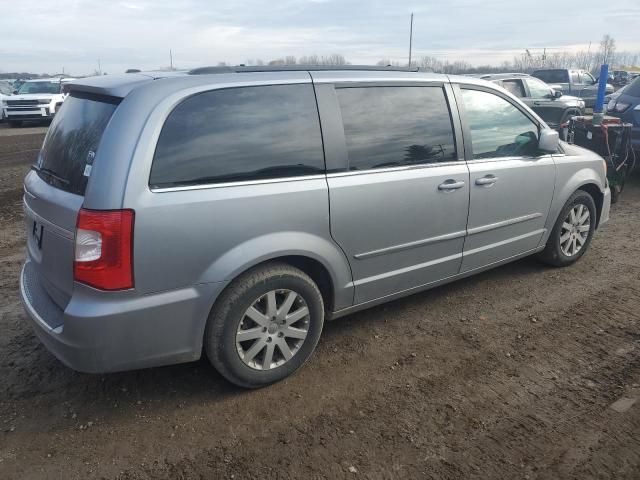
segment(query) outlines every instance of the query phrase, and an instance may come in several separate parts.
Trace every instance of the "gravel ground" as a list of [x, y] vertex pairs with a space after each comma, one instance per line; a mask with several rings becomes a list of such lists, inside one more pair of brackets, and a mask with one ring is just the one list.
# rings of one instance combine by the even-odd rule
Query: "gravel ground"
[[42, 134], [25, 129], [21, 135], [6, 136], [0, 127], [0, 379], [0, 479], [39, 479], [334, 478], [541, 479], [640, 478], [640, 248], [640, 179], [634, 179], [613, 209], [610, 223], [596, 235], [589, 252], [574, 267], [555, 270], [528, 259], [327, 324], [317, 352], [307, 366], [285, 382], [257, 391], [242, 391], [226, 383], [204, 360], [196, 363], [110, 375], [85, 375], [66, 369], [39, 344], [28, 326], [18, 296], [18, 274], [24, 255], [20, 184], [42, 141]]

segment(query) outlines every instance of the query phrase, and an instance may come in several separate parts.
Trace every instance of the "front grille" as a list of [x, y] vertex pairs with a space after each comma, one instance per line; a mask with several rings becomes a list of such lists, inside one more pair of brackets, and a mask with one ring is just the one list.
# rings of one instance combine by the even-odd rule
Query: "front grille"
[[33, 100], [7, 100], [7, 105], [10, 106], [31, 106], [38, 105], [41, 103], [48, 103], [47, 101], [37, 100], [39, 99], [35, 99]]

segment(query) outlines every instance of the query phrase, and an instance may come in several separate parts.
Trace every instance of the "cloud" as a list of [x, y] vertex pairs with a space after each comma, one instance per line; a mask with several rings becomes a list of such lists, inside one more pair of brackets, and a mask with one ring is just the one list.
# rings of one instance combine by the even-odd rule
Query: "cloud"
[[97, 0], [23, 0], [4, 10], [0, 19], [0, 69], [7, 71], [59, 72], [61, 68], [79, 74], [92, 72], [100, 59], [103, 70], [117, 73], [128, 68], [152, 69], [168, 65], [171, 48], [176, 66], [188, 68], [220, 62], [241, 63], [248, 59], [340, 53], [353, 63], [374, 63], [382, 57], [406, 62], [409, 13], [414, 12], [414, 56], [431, 55], [454, 60], [464, 59], [473, 63], [499, 63], [528, 48], [553, 50], [586, 48], [591, 40], [595, 49], [603, 33], [613, 34], [620, 50], [640, 50], [637, 27], [640, 23], [640, 8], [636, 0], [617, 0], [615, 7], [596, 0], [582, 0], [579, 7], [565, 11], [556, 1], [540, 0], [523, 9], [509, 0], [454, 0], [439, 3], [408, 0], [286, 0], [275, 2], [256, 0], [229, 0], [223, 3], [204, 0], [173, 0], [169, 3], [147, 0], [127, 0], [108, 2]]

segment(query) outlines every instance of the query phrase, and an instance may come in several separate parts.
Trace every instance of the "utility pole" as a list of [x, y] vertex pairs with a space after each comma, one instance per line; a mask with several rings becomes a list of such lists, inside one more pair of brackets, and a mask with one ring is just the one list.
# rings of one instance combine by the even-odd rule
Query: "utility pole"
[[170, 48], [169, 52], [170, 56], [170, 70], [173, 70], [173, 64], [172, 55], [172, 51]]
[[413, 19], [414, 15], [412, 11], [410, 18], [410, 29], [409, 48], [409, 62], [408, 67], [411, 68], [412, 54], [412, 39], [413, 23]]

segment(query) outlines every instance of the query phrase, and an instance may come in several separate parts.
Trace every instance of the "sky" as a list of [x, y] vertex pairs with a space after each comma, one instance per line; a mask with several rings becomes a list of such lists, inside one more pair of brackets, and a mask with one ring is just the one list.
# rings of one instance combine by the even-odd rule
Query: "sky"
[[473, 64], [499, 64], [529, 49], [533, 52], [587, 49], [590, 41], [594, 50], [605, 33], [614, 36], [618, 50], [640, 51], [640, 0], [559, 2], [551, 0], [540, 0], [522, 3], [511, 0], [452, 0], [446, 1], [366, 0], [165, 0], [0, 0], [0, 72], [23, 71], [42, 73], [88, 74], [98, 69], [110, 73], [124, 72], [127, 68], [154, 69], [169, 66], [169, 49], [172, 49], [175, 68], [190, 68], [226, 62], [230, 64], [246, 63], [250, 58], [267, 60], [287, 56], [343, 54], [353, 64], [374, 64], [382, 58], [407, 63], [410, 13], [414, 12], [413, 57], [428, 55], [444, 60], [465, 60]]

